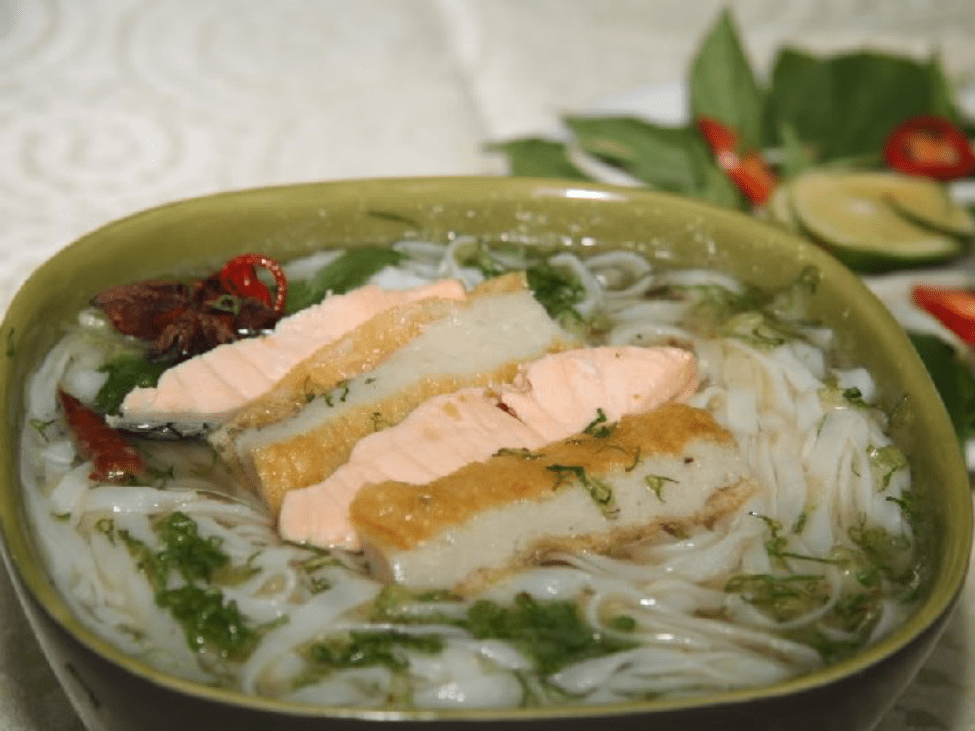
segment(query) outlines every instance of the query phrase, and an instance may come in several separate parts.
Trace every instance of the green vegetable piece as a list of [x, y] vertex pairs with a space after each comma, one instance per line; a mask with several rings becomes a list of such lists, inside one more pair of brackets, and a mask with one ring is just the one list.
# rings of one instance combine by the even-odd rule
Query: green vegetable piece
[[710, 117], [734, 129], [738, 134], [743, 147], [751, 150], [760, 149], [762, 145], [763, 94], [742, 46], [731, 12], [725, 9], [704, 39], [692, 62], [689, 84], [690, 105], [692, 118], [703, 116]]
[[916, 350], [925, 364], [944, 403], [959, 440], [962, 443], [975, 436], [975, 374], [963, 361], [953, 347], [937, 336], [925, 333], [911, 332], [909, 336]]
[[887, 489], [894, 474], [908, 468], [908, 461], [905, 454], [896, 446], [891, 444], [881, 448], [871, 448], [868, 454], [871, 468], [879, 484], [881, 493]]
[[607, 417], [605, 411], [601, 408], [597, 408], [597, 416], [583, 429], [583, 433], [599, 438], [604, 438], [609, 436], [612, 432], [613, 426], [607, 424]]
[[701, 135], [692, 127], [666, 127], [630, 117], [586, 117], [570, 116], [564, 120], [576, 136], [579, 146], [587, 153], [622, 170], [655, 189], [699, 196], [705, 188], [706, 180], [705, 170], [711, 163], [711, 153]]
[[329, 294], [342, 294], [363, 284], [373, 275], [385, 267], [397, 264], [402, 259], [402, 254], [390, 248], [372, 247], [361, 247], [348, 250], [321, 269], [307, 281], [298, 280], [289, 283], [285, 312], [290, 314], [320, 302]]
[[253, 647], [259, 634], [249, 626], [233, 601], [227, 602], [219, 590], [202, 588], [192, 585], [185, 585], [178, 588], [159, 592], [155, 598], [159, 606], [169, 611], [182, 625], [190, 647], [198, 652], [214, 648], [224, 657], [234, 660], [244, 659]]
[[567, 270], [543, 262], [526, 268], [527, 284], [534, 297], [543, 306], [550, 317], [561, 322], [582, 319], [573, 307], [584, 299], [586, 290], [576, 275]]
[[660, 502], [665, 502], [663, 495], [663, 489], [666, 483], [677, 483], [678, 481], [672, 478], [660, 475], [644, 475], [644, 481], [647, 486], [656, 496]]
[[957, 121], [957, 110], [939, 63], [934, 59], [924, 62], [904, 57], [870, 51], [863, 51], [827, 57], [818, 57], [793, 49], [780, 50], [773, 64], [772, 81], [767, 97], [766, 129], [773, 132], [772, 144], [780, 143], [779, 132], [783, 123], [790, 124], [800, 140], [817, 151], [816, 158], [819, 162], [849, 159], [879, 163], [879, 154], [891, 130], [904, 119], [921, 114], [941, 114]]
[[221, 539], [214, 537], [204, 538], [199, 535], [197, 524], [184, 513], [178, 511], [170, 514], [153, 526], [164, 547], [157, 555], [155, 561], [164, 576], [171, 569], [177, 570], [188, 583], [198, 580], [209, 580], [215, 571], [224, 567], [230, 562], [229, 556], [220, 549]]
[[553, 177], [572, 180], [587, 181], [592, 179], [574, 164], [569, 157], [566, 144], [556, 141], [533, 137], [508, 141], [493, 145], [492, 148], [507, 155], [511, 174], [515, 176], [542, 177]]
[[352, 631], [346, 636], [337, 636], [315, 643], [309, 647], [306, 656], [312, 661], [330, 670], [382, 665], [392, 670], [402, 670], [408, 668], [408, 660], [404, 652], [408, 650], [430, 654], [437, 654], [443, 650], [443, 639], [436, 635], [419, 635], [381, 630], [379, 631]]
[[142, 353], [124, 352], [99, 368], [99, 372], [107, 373], [108, 377], [96, 395], [95, 404], [100, 411], [110, 414], [116, 413], [125, 397], [133, 388], [140, 387], [148, 388], [156, 385], [161, 374], [168, 368], [168, 364], [150, 363]]
[[540, 674], [545, 677], [565, 666], [585, 659], [598, 657], [635, 647], [635, 643], [603, 636], [585, 622], [577, 605], [571, 601], [538, 601], [526, 592], [516, 596], [513, 607], [505, 607], [488, 600], [479, 600], [470, 607], [463, 625], [478, 639], [498, 639], [512, 642], [519, 650], [535, 663]]
[[592, 500], [607, 519], [615, 519], [620, 511], [616, 504], [612, 488], [609, 484], [588, 474], [583, 466], [573, 465], [551, 465], [546, 468], [557, 474], [556, 490], [566, 484], [566, 475], [569, 481], [578, 482], [589, 494]]
[[821, 574], [787, 574], [783, 575], [763, 574], [743, 574], [733, 576], [727, 581], [724, 588], [725, 592], [740, 594], [744, 600], [762, 609], [765, 613], [779, 621], [788, 621], [819, 607], [829, 601], [830, 585]]

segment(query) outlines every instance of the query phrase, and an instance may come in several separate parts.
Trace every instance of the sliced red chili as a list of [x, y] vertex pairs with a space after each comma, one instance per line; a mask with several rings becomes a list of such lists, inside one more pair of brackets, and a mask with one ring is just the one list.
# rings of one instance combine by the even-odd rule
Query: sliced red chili
[[975, 152], [963, 133], [947, 119], [933, 115], [920, 115], [908, 119], [897, 126], [889, 136], [884, 149], [884, 158], [889, 167], [904, 173], [930, 177], [941, 180], [952, 180], [965, 177], [975, 171]]
[[263, 255], [250, 253], [238, 256], [227, 262], [218, 273], [218, 278], [228, 293], [241, 297], [253, 297], [268, 306], [273, 306], [269, 290], [258, 277], [255, 267], [260, 267], [266, 270], [273, 276], [275, 284], [275, 296], [273, 307], [275, 313], [280, 315], [284, 311], [287, 289], [286, 278], [280, 266], [275, 260]]
[[58, 395], [63, 408], [68, 425], [74, 436], [80, 452], [84, 457], [91, 460], [93, 468], [89, 475], [90, 479], [101, 482], [120, 482], [130, 477], [140, 477], [147, 473], [147, 465], [137, 451], [125, 439], [119, 431], [109, 426], [103, 416], [85, 405], [75, 397], [60, 389]]
[[765, 204], [778, 183], [777, 177], [773, 170], [758, 151], [741, 151], [738, 134], [731, 128], [712, 118], [702, 116], [697, 118], [696, 125], [707, 142], [719, 165], [749, 201], [756, 205]]
[[917, 285], [912, 290], [912, 298], [915, 304], [933, 316], [965, 342], [975, 347], [975, 291], [971, 290], [923, 285]]

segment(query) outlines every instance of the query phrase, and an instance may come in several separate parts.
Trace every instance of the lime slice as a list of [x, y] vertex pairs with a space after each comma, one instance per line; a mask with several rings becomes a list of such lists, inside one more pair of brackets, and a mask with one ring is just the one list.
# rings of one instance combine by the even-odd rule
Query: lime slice
[[[793, 209], [801, 227], [851, 267], [863, 271], [882, 271], [937, 262], [957, 256], [966, 249], [962, 239], [918, 222], [917, 211], [923, 211], [926, 220], [935, 219], [940, 221], [945, 219], [943, 202], [927, 207], [934, 199], [926, 188], [926, 181], [910, 176], [885, 173], [813, 171], [802, 175], [790, 182]], [[910, 206], [910, 217], [903, 212]]]
[[[967, 209], [952, 200], [946, 187], [936, 181], [924, 178], [891, 174], [876, 174], [878, 178], [883, 177], [889, 179], [889, 187], [886, 194], [894, 207], [901, 213], [915, 222], [955, 236], [970, 237], [975, 235], [975, 219]], [[883, 181], [878, 181], [878, 185], [883, 185]]]

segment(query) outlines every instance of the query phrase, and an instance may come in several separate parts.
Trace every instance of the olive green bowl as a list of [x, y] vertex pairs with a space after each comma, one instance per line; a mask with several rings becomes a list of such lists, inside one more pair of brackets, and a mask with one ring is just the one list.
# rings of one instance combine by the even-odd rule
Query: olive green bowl
[[[633, 189], [546, 180], [496, 178], [441, 178], [334, 182], [234, 192], [167, 205], [114, 222], [67, 247], [35, 272], [10, 305], [3, 327], [3, 413], [0, 466], [0, 522], [5, 556], [26, 612], [45, 653], [85, 723], [92, 729], [160, 731], [224, 728], [242, 730], [276, 728], [296, 730], [432, 724], [452, 727], [500, 723], [537, 728], [582, 729], [606, 721], [620, 728], [720, 729], [870, 729], [914, 676], [939, 635], [963, 583], [972, 540], [972, 504], [967, 473], [946, 412], [924, 368], [898, 324], [855, 276], [815, 246], [746, 216], [680, 198]], [[458, 235], [576, 248], [620, 247], [639, 250], [665, 265], [710, 266], [762, 287], [789, 284], [809, 264], [823, 275], [813, 301], [813, 315], [834, 328], [853, 359], [873, 371], [886, 406], [898, 405], [895, 438], [909, 456], [918, 489], [930, 519], [923, 540], [932, 573], [923, 599], [906, 623], [882, 641], [851, 658], [808, 675], [770, 686], [675, 700], [658, 700], [588, 708], [381, 712], [296, 705], [218, 690], [161, 673], [109, 646], [74, 618], [46, 573], [25, 523], [17, 447], [23, 425], [25, 380], [93, 292], [112, 285], [183, 270], [211, 270], [235, 253], [257, 250], [285, 260], [327, 246], [389, 243], [401, 239], [445, 240]]]

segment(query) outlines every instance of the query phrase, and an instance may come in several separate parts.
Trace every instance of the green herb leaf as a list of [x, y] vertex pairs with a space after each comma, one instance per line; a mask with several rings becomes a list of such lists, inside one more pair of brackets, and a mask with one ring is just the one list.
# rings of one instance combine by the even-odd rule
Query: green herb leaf
[[[953, 99], [937, 61], [920, 62], [904, 57], [868, 51], [843, 54], [829, 57], [817, 57], [792, 49], [782, 49], [773, 64], [772, 81], [767, 100], [766, 129], [773, 128], [777, 136], [783, 125], [789, 125], [800, 140], [815, 151], [815, 160], [826, 161], [848, 158], [878, 159], [891, 129], [905, 119], [918, 114], [946, 114], [953, 119], [957, 117]], [[778, 137], [768, 142], [782, 142]]]
[[576, 275], [569, 271], [543, 262], [526, 268], [526, 276], [528, 287], [537, 301], [541, 304], [552, 319], [564, 322], [565, 318], [572, 320], [582, 319], [574, 307], [585, 298], [585, 289]]
[[745, 149], [759, 149], [761, 145], [763, 95], [742, 45], [730, 11], [725, 10], [708, 33], [692, 62], [689, 84], [690, 105], [692, 117], [708, 116], [729, 126], [736, 131]]
[[531, 138], [517, 139], [493, 145], [492, 149], [502, 152], [508, 157], [511, 174], [515, 176], [544, 177], [554, 177], [574, 180], [587, 181], [592, 180], [570, 160], [566, 144], [556, 141], [533, 137]]
[[711, 153], [702, 137], [692, 127], [666, 127], [630, 117], [586, 117], [570, 116], [564, 120], [576, 136], [579, 145], [586, 152], [609, 164], [619, 168], [653, 188], [672, 192], [699, 195], [704, 190], [706, 181], [705, 168], [711, 163]]
[[556, 490], [560, 488], [565, 482], [565, 477], [569, 476], [569, 480], [578, 482], [589, 494], [592, 500], [606, 518], [613, 519], [618, 516], [619, 510], [616, 504], [612, 487], [606, 482], [588, 474], [584, 467], [577, 465], [549, 465], [547, 469], [557, 474]]
[[393, 670], [402, 670], [408, 668], [408, 660], [404, 652], [408, 650], [431, 654], [437, 654], [443, 650], [443, 639], [437, 635], [420, 635], [386, 631], [352, 631], [346, 636], [337, 636], [312, 644], [306, 652], [307, 658], [327, 670], [375, 666], [383, 666]]
[[585, 659], [597, 657], [632, 648], [635, 644], [601, 635], [583, 619], [579, 609], [573, 601], [539, 601], [526, 593], [516, 595], [514, 606], [506, 607], [487, 600], [479, 600], [472, 605], [463, 624], [477, 639], [497, 639], [510, 641], [535, 663], [541, 675], [546, 676], [565, 666]]
[[259, 634], [249, 626], [233, 601], [227, 602], [220, 590], [206, 589], [191, 585], [185, 585], [175, 589], [165, 590], [157, 594], [156, 601], [162, 608], [167, 609], [182, 624], [189, 646], [198, 652], [215, 647], [224, 657], [232, 659], [243, 659], [251, 650]]
[[964, 442], [971, 438], [975, 438], [975, 376], [967, 364], [963, 362], [953, 347], [935, 335], [914, 332], [909, 334], [911, 341], [928, 370], [943, 401], [960, 442]]
[[189, 583], [198, 580], [209, 580], [214, 571], [227, 565], [230, 560], [228, 555], [220, 549], [221, 540], [212, 537], [204, 538], [199, 535], [197, 524], [184, 513], [177, 511], [168, 515], [157, 523], [154, 528], [163, 545], [163, 549], [156, 555], [155, 561], [163, 576], [162, 583], [165, 584], [165, 575], [172, 569], [176, 569]]
[[119, 355], [99, 368], [99, 372], [107, 373], [108, 377], [96, 395], [95, 406], [104, 413], [112, 414], [116, 413], [125, 397], [134, 387], [154, 387], [162, 373], [168, 368], [168, 364], [150, 363], [142, 353], [126, 352]]
[[323, 267], [307, 281], [300, 280], [289, 283], [285, 311], [289, 314], [321, 302], [327, 294], [342, 294], [365, 283], [370, 277], [385, 267], [397, 264], [402, 258], [402, 254], [392, 249], [383, 247], [361, 247], [350, 249]]
[[665, 502], [663, 495], [663, 490], [665, 483], [677, 483], [677, 480], [661, 475], [644, 475], [644, 481], [646, 485], [656, 496], [660, 502]]
[[582, 432], [598, 438], [604, 438], [609, 436], [612, 432], [612, 426], [607, 425], [607, 417], [605, 411], [601, 408], [597, 408], [597, 415], [583, 430]]

